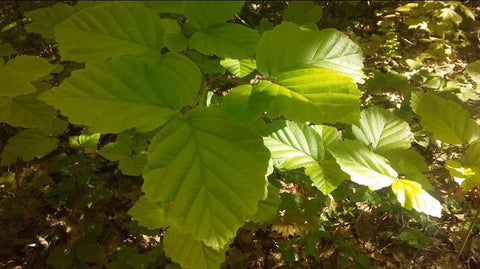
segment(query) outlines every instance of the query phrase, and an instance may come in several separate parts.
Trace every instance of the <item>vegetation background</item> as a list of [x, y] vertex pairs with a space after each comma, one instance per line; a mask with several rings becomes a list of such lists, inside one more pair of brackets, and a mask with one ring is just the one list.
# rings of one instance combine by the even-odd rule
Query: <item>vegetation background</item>
[[[460, 158], [462, 148], [423, 136], [423, 143], [416, 144], [416, 149], [422, 153], [431, 171], [430, 181], [436, 189], [435, 194], [443, 204], [442, 218], [431, 218], [418, 212], [403, 210], [391, 193], [384, 191], [374, 192], [348, 181], [329, 196], [320, 195], [300, 173], [278, 174], [281, 179], [279, 212], [272, 222], [248, 223], [238, 231], [236, 238], [227, 251], [222, 268], [480, 268], [480, 190], [477, 186], [465, 193], [444, 168], [447, 160]], [[115, 135], [79, 137], [85, 134], [84, 127], [70, 125], [59, 137], [59, 148], [42, 158], [1, 167], [0, 192], [0, 268], [181, 268], [164, 254], [162, 243], [164, 229], [150, 230], [142, 226], [127, 213], [141, 195], [142, 177], [122, 175], [117, 162], [108, 161], [96, 150], [116, 139]], [[361, 47], [365, 57], [366, 82], [360, 85], [363, 106], [377, 105], [393, 109], [403, 102], [402, 89], [411, 87], [456, 93], [478, 123], [480, 119], [480, 97], [475, 83], [465, 74], [466, 66], [480, 59], [480, 1], [457, 2], [435, 1], [419, 2], [397, 1], [316, 1], [319, 29], [335, 28], [345, 33]], [[60, 58], [55, 44], [30, 31], [27, 12], [62, 2], [73, 5], [76, 1], [1, 1], [0, 6], [0, 56], [5, 60], [21, 55], [36, 55], [58, 62]], [[284, 10], [292, 1], [247, 1], [240, 12], [232, 20], [252, 28], [267, 29], [282, 22]], [[218, 63], [218, 57], [210, 57], [208, 64], [220, 70], [219, 74], [205, 76], [211, 91], [220, 97], [239, 84], [239, 78], [227, 74]], [[22, 129], [0, 122], [0, 150]], [[79, 68], [78, 64], [66, 62], [63, 70], [47, 82], [52, 86], [57, 85], [75, 69]], [[78, 139], [92, 139], [90, 143]]]

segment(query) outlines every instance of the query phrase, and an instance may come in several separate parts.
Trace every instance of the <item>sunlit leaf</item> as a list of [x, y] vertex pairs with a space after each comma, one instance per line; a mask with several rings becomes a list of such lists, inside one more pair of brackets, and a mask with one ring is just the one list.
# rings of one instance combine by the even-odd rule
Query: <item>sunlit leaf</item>
[[89, 153], [94, 152], [96, 151], [98, 142], [99, 142], [100, 137], [100, 133], [95, 133], [93, 134], [82, 134], [78, 136], [71, 136], [69, 139], [69, 144], [73, 147], [80, 147], [84, 148], [85, 152]]
[[328, 149], [334, 157], [344, 172], [350, 175], [351, 180], [359, 184], [368, 186], [370, 189], [375, 190], [390, 186], [392, 183], [398, 176], [397, 172], [390, 166], [385, 158], [372, 152], [365, 146], [358, 141], [348, 140], [338, 141], [331, 144]]
[[165, 46], [165, 32], [162, 21], [153, 10], [144, 7], [141, 3], [137, 3], [133, 1], [127, 2], [120, 2], [108, 2], [91, 7], [83, 9], [64, 21], [57, 25], [55, 29], [55, 35], [63, 59], [67, 59], [79, 61], [100, 60], [125, 55], [157, 55], [161, 49]]
[[408, 210], [415, 209], [416, 211], [425, 213], [429, 215], [437, 217], [441, 217], [442, 206], [441, 206], [440, 202], [430, 195], [429, 193], [422, 189], [421, 184], [413, 181], [400, 179], [392, 182], [392, 189], [398, 200], [401, 205]]
[[87, 64], [86, 69], [75, 71], [58, 87], [47, 91], [41, 95], [41, 99], [61, 110], [62, 114], [69, 117], [71, 123], [88, 125], [92, 131], [103, 133], [116, 133], [129, 128], [136, 127], [138, 131], [150, 131], [160, 126], [174, 116], [185, 106], [193, 103], [197, 96], [202, 79], [200, 71], [194, 63], [184, 56], [174, 53], [169, 53], [158, 58], [149, 58], [120, 57], [106, 61]]
[[362, 111], [360, 115], [360, 124], [357, 126], [352, 124], [352, 131], [356, 138], [375, 152], [379, 154], [394, 149], [409, 149], [414, 139], [413, 134], [410, 130], [408, 123], [401, 120], [395, 116], [390, 111], [377, 107], [373, 106]]
[[341, 74], [352, 78], [356, 81], [362, 80], [363, 74], [362, 70], [363, 66], [363, 58], [360, 48], [343, 33], [334, 29], [327, 29], [320, 31], [314, 31], [302, 29], [297, 25], [289, 22], [284, 22], [273, 30], [264, 32], [258, 44], [256, 53], [257, 65], [258, 70], [266, 76], [275, 77], [288, 70], [311, 67], [325, 68], [337, 71]]
[[235, 236], [236, 231], [257, 208], [259, 200], [265, 199], [267, 182], [266, 177], [268, 163], [270, 156], [260, 136], [226, 117], [214, 108], [197, 108], [169, 122], [152, 140], [148, 152], [148, 162], [143, 173], [144, 181], [143, 190], [150, 201], [160, 203], [165, 210], [168, 221], [186, 233], [191, 233], [195, 238], [216, 249], [220, 249]]

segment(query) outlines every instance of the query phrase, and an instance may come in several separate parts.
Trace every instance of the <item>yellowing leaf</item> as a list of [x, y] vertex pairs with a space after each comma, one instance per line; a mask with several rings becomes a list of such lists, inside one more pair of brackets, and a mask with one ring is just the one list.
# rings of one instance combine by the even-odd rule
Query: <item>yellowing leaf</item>
[[420, 184], [416, 182], [408, 180], [398, 179], [400, 180], [395, 180], [392, 184], [392, 189], [398, 200], [401, 205], [405, 208], [410, 210], [415, 209], [416, 211], [425, 213], [429, 215], [437, 217], [441, 217], [442, 206], [441, 206], [440, 202], [433, 197], [427, 192], [423, 190]]

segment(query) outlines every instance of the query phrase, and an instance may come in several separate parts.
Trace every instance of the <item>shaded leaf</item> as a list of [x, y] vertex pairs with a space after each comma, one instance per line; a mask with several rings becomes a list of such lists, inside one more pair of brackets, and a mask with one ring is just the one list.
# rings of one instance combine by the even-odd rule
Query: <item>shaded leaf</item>
[[0, 96], [9, 97], [14, 97], [35, 92], [36, 88], [31, 82], [39, 79], [48, 75], [51, 71], [55, 69], [54, 65], [49, 64], [47, 59], [31, 56], [20, 56], [8, 61], [6, 65], [0, 68]]
[[13, 126], [29, 128], [27, 127], [38, 127], [47, 130], [52, 129], [57, 112], [52, 106], [48, 105], [31, 95], [25, 95], [12, 98], [4, 97], [0, 97], [0, 121], [5, 122]]
[[127, 213], [132, 216], [135, 220], [137, 220], [139, 224], [146, 227], [150, 229], [155, 229], [163, 227], [168, 225], [165, 219], [165, 215], [162, 207], [155, 203], [154, 203], [144, 196], [137, 200], [132, 208]]
[[32, 19], [31, 23], [25, 26], [25, 29], [28, 31], [34, 32], [42, 35], [43, 38], [48, 39], [55, 39], [55, 33], [54, 28], [60, 23], [70, 17], [76, 12], [76, 8], [72, 6], [63, 3], [59, 3], [52, 6], [44, 8], [36, 9], [32, 11], [25, 12], [25, 17]]
[[1, 165], [8, 165], [14, 162], [19, 158], [21, 158], [25, 161], [29, 161], [35, 158], [39, 158], [44, 156], [54, 150], [57, 146], [58, 140], [55, 138], [49, 137], [47, 133], [41, 130], [35, 129], [28, 129], [20, 132], [16, 135], [10, 138], [7, 143], [2, 153]]
[[222, 23], [232, 18], [234, 14], [239, 12], [244, 4], [244, 1], [185, 1], [184, 4], [185, 15], [190, 23], [194, 26], [199, 29], [205, 29], [212, 26]]
[[465, 141], [472, 142], [480, 137], [480, 127], [471, 119], [468, 111], [452, 100], [440, 97], [431, 93], [413, 92], [411, 99], [411, 106], [414, 112], [421, 117], [421, 124], [426, 130], [432, 133], [434, 137], [446, 143], [455, 144], [461, 144]]
[[189, 46], [194, 49], [204, 54], [211, 54], [225, 58], [236, 58], [241, 59], [253, 57], [255, 52], [255, 48], [259, 39], [258, 33], [254, 30], [239, 24], [227, 23], [211, 27], [201, 31], [197, 31], [189, 40]]

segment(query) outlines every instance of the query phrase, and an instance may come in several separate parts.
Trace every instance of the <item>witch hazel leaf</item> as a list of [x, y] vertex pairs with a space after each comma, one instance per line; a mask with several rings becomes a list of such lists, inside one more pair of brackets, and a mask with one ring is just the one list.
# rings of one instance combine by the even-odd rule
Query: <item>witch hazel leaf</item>
[[270, 155], [262, 140], [261, 136], [233, 121], [218, 110], [210, 108], [195, 108], [182, 117], [178, 117], [165, 125], [152, 140], [148, 152], [148, 162], [143, 172], [144, 184], [142, 188], [147, 198], [165, 208], [167, 221], [187, 233], [194, 235], [197, 240], [210, 247], [217, 249], [221, 248], [233, 238], [237, 230], [258, 207], [258, 201], [265, 199], [267, 184], [266, 176]]

